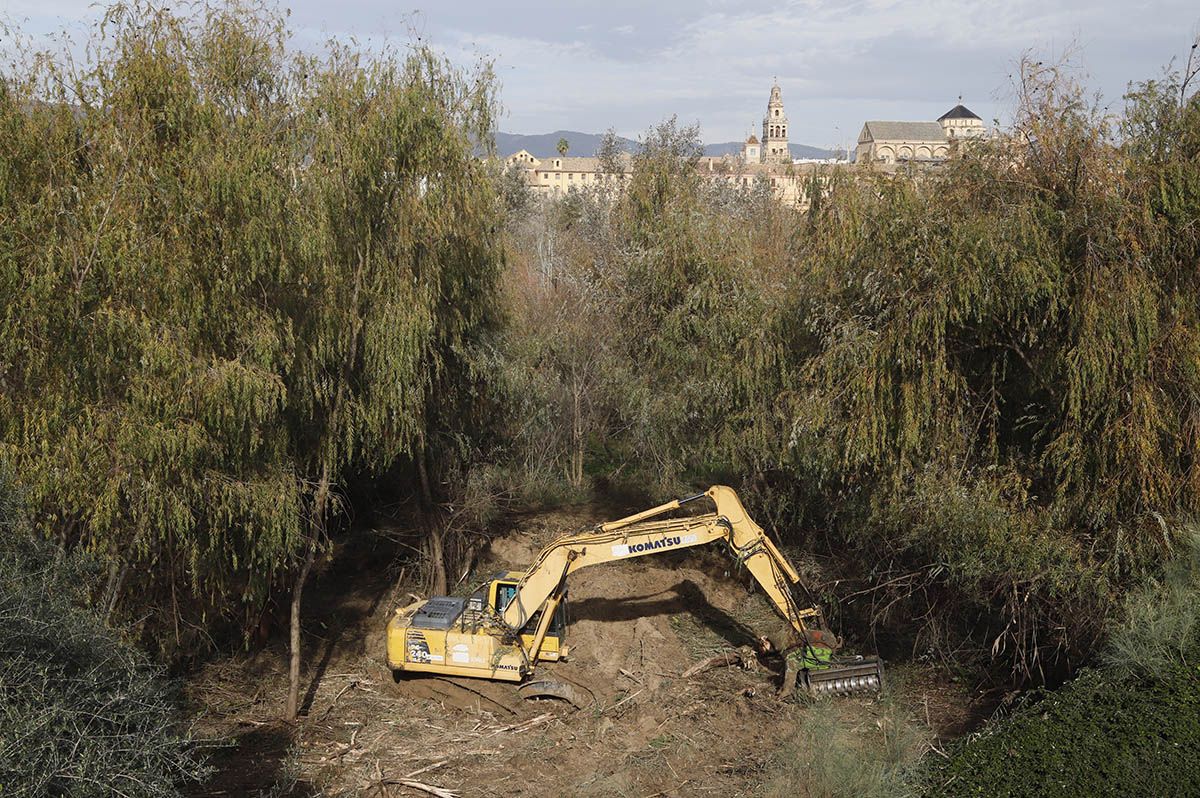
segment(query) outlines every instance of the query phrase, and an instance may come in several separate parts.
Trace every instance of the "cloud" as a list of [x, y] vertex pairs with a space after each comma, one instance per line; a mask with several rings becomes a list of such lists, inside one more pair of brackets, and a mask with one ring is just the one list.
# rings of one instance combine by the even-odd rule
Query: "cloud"
[[[602, 4], [551, 4], [520, 0], [462, 0], [412, 11], [374, 0], [341, 0], [334, 13], [321, 0], [291, 0], [292, 22], [302, 40], [316, 44], [335, 32], [402, 43], [417, 35], [465, 65], [490, 56], [503, 83], [502, 99], [509, 112], [502, 126], [517, 132], [541, 132], [560, 128], [599, 131], [611, 126], [630, 136], [675, 113], [685, 122], [699, 121], [710, 141], [737, 139], [759, 128], [772, 78], [781, 84], [794, 142], [828, 145], [852, 141], [864, 120], [873, 118], [934, 119], [959, 98], [986, 119], [1004, 116], [1013, 65], [1025, 50], [1053, 57], [1076, 41], [1080, 65], [1108, 98], [1118, 100], [1128, 81], [1157, 76], [1173, 54], [1185, 52], [1200, 16], [1193, 0], [1013, 0], [1003, 3], [978, 0], [748, 0], [699, 0], [646, 4], [641, 0], [607, 0]], [[9, 0], [9, 16], [44, 20], [87, 17], [88, 0]]]
[[[1027, 49], [1054, 57], [1077, 41], [1083, 67], [1092, 69], [1091, 82], [1113, 99], [1120, 96], [1128, 80], [1154, 76], [1171, 55], [1187, 43], [1179, 30], [1200, 14], [1181, 2], [1146, 4], [1132, 12], [1127, 4], [1072, 1], [1054, 4], [1028, 0], [999, 4], [977, 0], [860, 0], [841, 4], [811, 0], [782, 6], [709, 2], [696, 15], [678, 15], [674, 24], [654, 19], [652, 32], [639, 25], [638, 39], [646, 44], [635, 52], [617, 51], [603, 34], [567, 42], [540, 27], [521, 37], [488, 37], [504, 77], [510, 129], [530, 131], [563, 127], [598, 131], [612, 125], [628, 136], [671, 114], [702, 123], [709, 140], [735, 139], [757, 129], [773, 77], [782, 85], [794, 140], [814, 144], [846, 143], [868, 118], [930, 119], [947, 110], [959, 97], [987, 120], [1005, 115], [1011, 71]], [[1128, 26], [1131, 12], [1140, 19], [1135, 29]]]

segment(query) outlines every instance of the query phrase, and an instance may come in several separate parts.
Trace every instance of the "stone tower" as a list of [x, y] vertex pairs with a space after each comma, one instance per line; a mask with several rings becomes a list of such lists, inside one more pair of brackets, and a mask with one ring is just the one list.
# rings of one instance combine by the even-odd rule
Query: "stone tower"
[[780, 87], [776, 84], [772, 86], [766, 115], [763, 121], [763, 130], [761, 150], [763, 163], [791, 163], [791, 159], [788, 144], [787, 119], [782, 100]]

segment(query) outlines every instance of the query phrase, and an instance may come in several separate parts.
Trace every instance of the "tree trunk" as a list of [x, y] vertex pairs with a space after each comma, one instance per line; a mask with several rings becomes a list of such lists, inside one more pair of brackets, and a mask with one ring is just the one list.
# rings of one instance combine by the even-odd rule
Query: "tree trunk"
[[431, 483], [429, 478], [426, 460], [426, 452], [425, 437], [423, 431], [418, 433], [418, 443], [416, 455], [416, 462], [421, 492], [422, 510], [427, 514], [434, 512], [434, 504]]
[[103, 604], [105, 620], [110, 623], [115, 611], [129, 567], [127, 563], [115, 559], [110, 566], [108, 582], [104, 594]]
[[315, 557], [316, 548], [315, 544], [310, 544], [309, 550], [295, 584], [291, 600], [290, 632], [289, 690], [287, 699], [286, 718], [289, 722], [295, 722], [298, 713], [301, 654], [300, 646], [301, 640], [300, 613], [303, 588]]
[[422, 514], [426, 528], [426, 549], [431, 565], [431, 580], [430, 591], [432, 595], [445, 595], [448, 591], [448, 581], [441, 519], [434, 501], [432, 487], [427, 464], [427, 448], [423, 430], [418, 432], [416, 462], [421, 491]]
[[317, 552], [317, 548], [323, 539], [330, 484], [328, 463], [322, 466], [322, 472], [314, 499], [310, 524], [310, 534], [305, 560], [295, 582], [291, 600], [290, 615], [290, 638], [289, 687], [286, 711], [286, 719], [293, 723], [297, 718], [299, 706], [299, 688], [301, 657], [301, 604], [303, 590]]
[[582, 387], [576, 379], [573, 386], [573, 417], [572, 434], [573, 438], [571, 472], [570, 479], [572, 486], [577, 488], [582, 485], [583, 479], [584, 443], [582, 412]]
[[442, 530], [437, 517], [429, 516], [427, 520], [428, 550], [432, 568], [432, 575], [431, 594], [437, 596], [444, 596], [448, 591], [448, 582], [444, 551]]

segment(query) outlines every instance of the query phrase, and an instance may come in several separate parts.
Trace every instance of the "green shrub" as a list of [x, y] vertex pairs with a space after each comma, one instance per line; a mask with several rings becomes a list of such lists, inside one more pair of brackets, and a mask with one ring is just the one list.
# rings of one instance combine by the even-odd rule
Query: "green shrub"
[[1188, 546], [1176, 555], [1161, 575], [1126, 597], [1124, 619], [1112, 629], [1103, 659], [1105, 666], [1087, 671], [1059, 691], [1032, 693], [1011, 716], [993, 722], [983, 733], [960, 744], [948, 762], [934, 770], [929, 793], [935, 796], [1022, 796], [1073, 797], [1142, 795], [1169, 796], [1200, 795], [1200, 692], [1200, 627], [1197, 623], [1200, 591], [1200, 538], [1193, 529]]
[[1200, 772], [1200, 674], [1194, 666], [1173, 665], [1158, 680], [1118, 675], [1102, 670], [1090, 670], [1059, 691], [1034, 695], [1010, 717], [995, 724], [957, 750], [949, 762], [935, 773], [929, 795], [950, 798], [972, 796], [1062, 798], [1139, 795], [1154, 796], [1200, 795], [1200, 783], [1194, 776]]
[[125, 796], [135, 798], [178, 795], [180, 784], [198, 778], [202, 770], [178, 716], [169, 688], [138, 651], [121, 640], [96, 613], [81, 605], [89, 575], [81, 562], [36, 539], [16, 517], [10, 492], [0, 479], [0, 654], [0, 794], [7, 796]]

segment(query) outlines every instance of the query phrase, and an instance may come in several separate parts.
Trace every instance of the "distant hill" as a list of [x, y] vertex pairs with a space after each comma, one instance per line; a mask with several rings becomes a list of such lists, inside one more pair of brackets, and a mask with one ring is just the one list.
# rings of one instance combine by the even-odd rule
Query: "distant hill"
[[[557, 155], [557, 145], [560, 139], [566, 139], [569, 144], [568, 156], [594, 157], [604, 135], [559, 130], [551, 133], [527, 135], [498, 132], [496, 136], [496, 150], [502, 156], [507, 156], [523, 149], [538, 158], [546, 158]], [[631, 153], [637, 151], [638, 143], [632, 140], [618, 137], [623, 149]]]
[[[548, 158], [557, 154], [557, 145], [560, 139], [566, 139], [569, 144], [568, 156], [594, 157], [604, 135], [560, 130], [543, 134], [520, 134], [497, 132], [496, 137], [496, 150], [503, 157], [524, 149], [538, 158]], [[789, 144], [792, 158], [813, 158], [820, 159], [836, 157], [835, 151], [799, 144]], [[738, 153], [742, 148], [742, 142], [728, 142], [705, 145], [703, 154], [713, 156]], [[617, 137], [624, 151], [635, 153], [639, 147], [638, 142], [627, 138]]]

